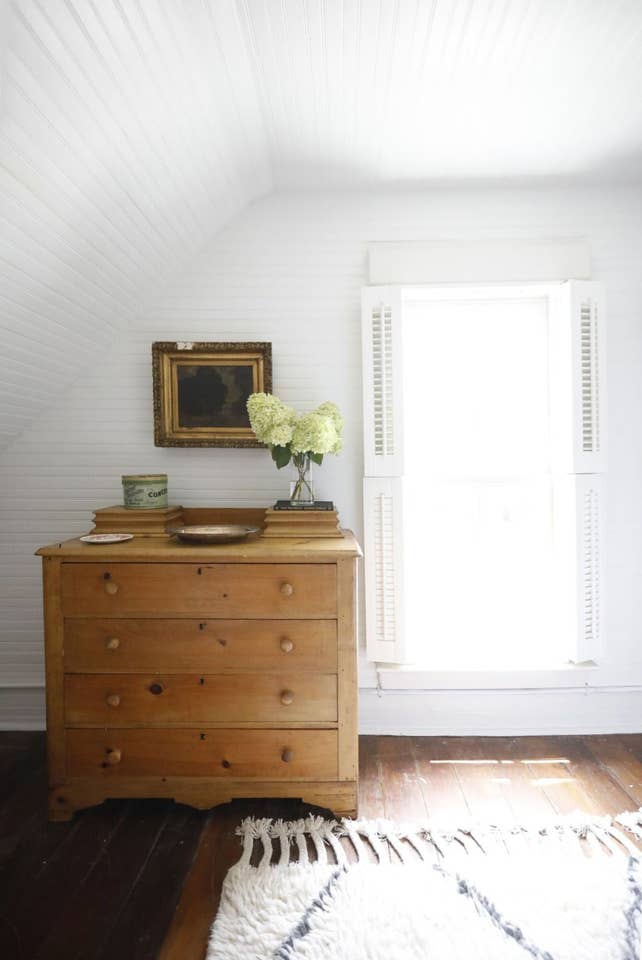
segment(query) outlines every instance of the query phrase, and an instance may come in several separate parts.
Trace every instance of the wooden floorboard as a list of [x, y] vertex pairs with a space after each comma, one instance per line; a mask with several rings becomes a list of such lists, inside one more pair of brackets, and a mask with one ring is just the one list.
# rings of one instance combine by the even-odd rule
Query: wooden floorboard
[[167, 801], [150, 800], [146, 801], [133, 801], [127, 816], [122, 821], [106, 847], [98, 856], [74, 893], [66, 898], [48, 935], [34, 955], [35, 960], [81, 960], [98, 955], [103, 943], [111, 934], [114, 926], [161, 835], [168, 818], [170, 805]]
[[601, 736], [585, 737], [583, 743], [589, 755], [594, 758], [599, 766], [631, 799], [631, 808], [639, 808], [642, 804], [642, 737], [621, 736], [617, 737]]
[[427, 810], [415, 761], [413, 738], [379, 737], [377, 744], [377, 755], [380, 765], [383, 802], [383, 809], [378, 815], [394, 821], [424, 822], [427, 818]]
[[[202, 960], [227, 869], [239, 858], [240, 844], [234, 830], [245, 816], [297, 819], [312, 811], [331, 818], [331, 813], [288, 800], [238, 801], [203, 813], [168, 801], [112, 801], [78, 814], [70, 824], [46, 822], [46, 782], [42, 734], [0, 734], [0, 956], [18, 960], [190, 960]], [[387, 818], [406, 823], [466, 825], [472, 820], [532, 824], [579, 809], [593, 815], [612, 814], [642, 806], [642, 735], [619, 736], [498, 738], [363, 737], [360, 741], [360, 817]], [[256, 844], [253, 862], [261, 855]]]
[[24, 838], [31, 834], [34, 820], [40, 821], [45, 815], [47, 791], [45, 760], [41, 752], [37, 752], [22, 765], [13, 785], [12, 792], [5, 796], [0, 806], [0, 870]]
[[175, 810], [169, 808], [165, 826], [142, 868], [121, 911], [114, 921], [111, 934], [105, 938], [103, 946], [95, 954], [97, 960], [111, 960], [125, 956], [133, 960], [147, 960], [158, 955], [180, 895], [186, 872], [186, 863], [192, 863], [206, 819], [206, 813], [181, 806]]
[[210, 927], [219, 899], [222, 885], [226, 872], [239, 856], [239, 844], [234, 832], [239, 822], [239, 812], [232, 803], [224, 807], [211, 813], [202, 834], [197, 855], [187, 880], [172, 923], [159, 956], [159, 960], [186, 960], [204, 955]]
[[456, 764], [444, 763], [443, 759], [452, 759], [444, 744], [449, 742], [442, 738], [416, 737], [411, 740], [419, 785], [423, 795], [428, 820], [437, 823], [467, 822], [470, 818], [470, 811], [456, 771]]
[[[43, 858], [39, 869], [38, 862], [40, 850], [32, 848], [28, 837], [17, 847], [6, 875], [7, 899], [2, 901], [2, 918], [6, 924], [0, 927], [0, 956], [15, 956], [17, 960], [27, 960], [35, 956], [40, 945], [47, 937], [70, 901], [74, 898], [99, 858], [107, 854], [111, 840], [127, 816], [129, 805], [108, 803], [100, 807], [79, 814], [77, 824], [48, 824], [43, 831], [45, 842], [61, 833], [67, 833], [70, 842], [62, 842], [48, 859]], [[35, 852], [37, 857], [31, 882], [22, 867], [31, 863]], [[37, 897], [38, 908], [34, 910], [34, 897]], [[42, 819], [46, 816], [45, 807], [43, 802]], [[20, 882], [13, 883], [17, 873]]]
[[359, 775], [360, 779], [359, 794], [360, 799], [359, 806], [359, 815], [365, 818], [374, 818], [378, 817], [383, 806], [383, 789], [381, 779], [381, 768], [377, 752], [376, 737], [365, 736], [360, 738], [359, 745]]

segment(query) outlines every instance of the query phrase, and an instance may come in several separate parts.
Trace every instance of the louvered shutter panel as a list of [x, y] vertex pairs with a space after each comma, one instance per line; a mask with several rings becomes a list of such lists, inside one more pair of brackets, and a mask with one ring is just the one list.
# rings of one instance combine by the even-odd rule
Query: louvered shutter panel
[[604, 530], [606, 450], [606, 327], [604, 290], [601, 283], [571, 280], [561, 285], [551, 300], [549, 320], [550, 368], [550, 404], [555, 552], [555, 585], [561, 634], [560, 645], [572, 663], [599, 659], [603, 644], [604, 602]]
[[551, 299], [549, 326], [551, 383], [551, 416], [552, 468], [554, 473], [600, 473], [606, 470], [606, 439], [605, 324], [604, 293], [602, 284], [588, 281], [566, 281]]
[[568, 661], [577, 662], [600, 659], [603, 643], [604, 603], [604, 530], [605, 476], [598, 474], [578, 474], [556, 477], [553, 486], [554, 531], [556, 563], [554, 572], [557, 607], [557, 621], [560, 625], [560, 645], [566, 652]]
[[366, 631], [368, 660], [403, 663], [405, 650], [403, 623], [403, 543], [402, 480], [398, 478], [377, 478], [364, 479], [364, 553], [366, 565], [365, 587], [366, 599]]
[[404, 659], [403, 610], [402, 482], [400, 478], [403, 472], [403, 423], [401, 289], [393, 286], [372, 286], [362, 291], [362, 326], [364, 409], [364, 525], [367, 653], [370, 660], [399, 663]]
[[402, 411], [403, 393], [402, 389], [401, 292], [398, 287], [365, 287], [362, 293], [362, 331], [364, 394], [364, 439], [365, 477], [385, 477], [400, 476], [403, 472], [403, 420]]

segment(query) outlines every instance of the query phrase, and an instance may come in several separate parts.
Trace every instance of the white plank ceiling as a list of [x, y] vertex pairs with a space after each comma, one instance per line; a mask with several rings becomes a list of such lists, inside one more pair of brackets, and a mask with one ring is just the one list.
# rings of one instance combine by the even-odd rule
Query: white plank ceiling
[[642, 3], [638, 0], [15, 0], [4, 19], [0, 0], [0, 325], [3, 339], [0, 390], [0, 442], [10, 440], [115, 339], [139, 305], [248, 202], [270, 191], [323, 187], [375, 187], [381, 184], [423, 185], [445, 180], [480, 181], [550, 177], [592, 180], [640, 178], [642, 151]]

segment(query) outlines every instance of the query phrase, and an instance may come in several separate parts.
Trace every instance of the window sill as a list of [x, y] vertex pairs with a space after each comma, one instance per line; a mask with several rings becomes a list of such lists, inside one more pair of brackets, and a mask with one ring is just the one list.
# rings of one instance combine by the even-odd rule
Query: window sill
[[556, 664], [516, 665], [509, 667], [460, 669], [424, 664], [391, 665], [379, 663], [375, 665], [381, 688], [392, 690], [415, 689], [421, 690], [482, 689], [529, 689], [577, 687], [593, 685], [600, 667], [592, 660], [579, 664]]

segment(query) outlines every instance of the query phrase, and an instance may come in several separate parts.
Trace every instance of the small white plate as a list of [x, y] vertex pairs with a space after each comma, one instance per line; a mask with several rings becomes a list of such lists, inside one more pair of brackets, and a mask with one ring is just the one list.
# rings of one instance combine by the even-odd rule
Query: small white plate
[[79, 538], [82, 542], [89, 544], [107, 544], [118, 543], [130, 540], [134, 538], [134, 535], [126, 533], [113, 533], [109, 534], [99, 534], [83, 536]]

